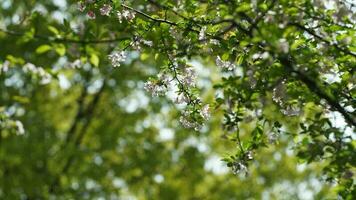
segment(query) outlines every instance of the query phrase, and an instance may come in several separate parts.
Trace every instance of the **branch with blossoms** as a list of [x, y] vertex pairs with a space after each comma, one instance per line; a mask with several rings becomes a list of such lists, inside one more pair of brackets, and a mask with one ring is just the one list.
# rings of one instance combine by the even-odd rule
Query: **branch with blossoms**
[[[129, 2], [114, 4], [102, 2], [95, 8], [94, 2], [80, 1], [80, 8], [82, 12], [86, 11], [89, 18], [94, 19], [97, 13], [105, 17], [116, 17], [119, 23], [127, 23], [134, 28], [136, 21], [145, 21], [156, 31], [167, 33], [168, 26], [171, 36], [165, 38], [163, 33], [160, 38], [161, 42], [145, 40], [151, 30], [143, 34], [132, 34], [131, 42], [124, 47], [111, 52], [108, 57], [114, 67], [119, 67], [126, 59], [129, 48], [139, 52], [143, 46], [150, 47], [155, 46], [166, 62], [157, 76], [150, 78], [144, 85], [145, 90], [154, 96], [165, 96], [168, 90], [173, 90], [177, 95], [175, 103], [185, 105], [179, 120], [184, 127], [199, 130], [208, 120], [210, 116], [210, 105], [204, 104], [195, 92], [196, 88], [195, 84], [196, 74], [195, 69], [186, 63], [187, 57], [200, 54], [206, 49], [210, 57], [213, 51], [215, 58], [215, 65], [229, 76], [223, 79], [225, 86], [231, 84], [231, 87], [236, 87], [236, 82], [248, 85], [247, 89], [239, 87], [236, 92], [226, 88], [225, 101], [221, 99], [222, 104], [226, 104], [224, 110], [224, 126], [226, 131], [233, 134], [227, 138], [237, 143], [237, 153], [224, 159], [232, 169], [234, 173], [247, 172], [248, 165], [253, 159], [254, 152], [265, 145], [266, 137], [270, 144], [277, 140], [279, 133], [283, 132], [282, 127], [279, 123], [268, 120], [259, 108], [251, 106], [250, 101], [255, 101], [254, 92], [259, 94], [263, 107], [266, 96], [271, 95], [271, 101], [280, 109], [280, 113], [288, 117], [300, 116], [303, 111], [303, 97], [294, 100], [288, 93], [290, 85], [298, 84], [307, 89], [306, 95], [314, 96], [312, 100], [315, 103], [324, 99], [328, 104], [322, 106], [339, 112], [350, 126], [355, 126], [354, 116], [343, 107], [329, 91], [334, 91], [331, 87], [321, 85], [319, 78], [313, 78], [306, 72], [301, 69], [302, 65], [299, 60], [293, 57], [297, 50], [293, 49], [290, 41], [283, 37], [271, 42], [265, 35], [264, 26], [271, 26], [276, 22], [281, 30], [291, 28], [302, 36], [309, 34], [315, 40], [326, 44], [340, 51], [339, 53], [356, 57], [348, 47], [335, 44], [297, 20], [281, 18], [279, 22], [274, 21], [277, 14], [274, 10], [279, 1], [272, 1], [267, 3], [264, 8], [258, 8], [255, 16], [243, 10], [239, 11], [228, 17], [204, 18], [197, 18], [185, 16], [170, 6], [162, 5], [157, 1], [149, 0], [148, 2], [165, 13], [159, 17], [129, 4]], [[249, 139], [241, 137], [239, 128], [246, 115], [252, 113], [257, 119]], [[276, 66], [283, 72], [270, 80], [258, 80], [264, 72], [269, 77], [269, 70]], [[181, 33], [192, 36], [186, 41], [180, 41], [176, 40]], [[244, 71], [242, 77], [237, 77], [236, 72], [239, 67]], [[235, 2], [229, 2], [225, 4], [233, 6]], [[191, 48], [198, 51], [188, 52]], [[167, 13], [175, 16], [170, 18]], [[231, 51], [228, 56], [225, 51]], [[266, 130], [272, 133], [265, 134]], [[171, 42], [170, 37], [175, 40]], [[164, 32], [162, 27], [166, 28]]]

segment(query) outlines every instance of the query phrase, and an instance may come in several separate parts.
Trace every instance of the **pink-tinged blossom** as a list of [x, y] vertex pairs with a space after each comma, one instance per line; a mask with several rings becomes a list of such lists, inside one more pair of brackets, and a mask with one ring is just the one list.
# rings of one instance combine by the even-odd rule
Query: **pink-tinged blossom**
[[80, 12], [83, 12], [85, 10], [86, 6], [84, 2], [78, 2], [77, 7]]
[[112, 9], [111, 5], [107, 4], [104, 4], [100, 9], [100, 14], [102, 15], [109, 16]]
[[87, 16], [91, 19], [95, 19], [96, 17], [95, 13], [94, 12], [90, 10], [90, 11], [87, 12]]

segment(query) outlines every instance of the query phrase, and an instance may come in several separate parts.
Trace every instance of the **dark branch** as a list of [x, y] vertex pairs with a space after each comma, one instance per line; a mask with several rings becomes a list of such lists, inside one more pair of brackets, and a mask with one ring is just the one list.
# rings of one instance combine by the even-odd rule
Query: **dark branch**
[[316, 33], [312, 30], [298, 23], [290, 23], [288, 24], [296, 27], [308, 33], [318, 40], [323, 42], [330, 46], [332, 46], [336, 48], [336, 49], [354, 57], [356, 57], [356, 53], [352, 52], [348, 49], [344, 47], [341, 47], [338, 45], [329, 41]]
[[[104, 83], [100, 90], [96, 93], [92, 100], [87, 107], [81, 116], [85, 118], [82, 126], [78, 135], [75, 139], [73, 143], [74, 149], [78, 149], [87, 130], [93, 117], [95, 109], [98, 103], [100, 98], [104, 91], [105, 87], [105, 80]], [[60, 171], [57, 176], [55, 176], [54, 180], [50, 186], [49, 187], [49, 192], [51, 193], [55, 193], [60, 183], [60, 176], [68, 172], [68, 171], [74, 162], [75, 160], [75, 154], [71, 153], [69, 157], [66, 161], [63, 168]], [[72, 135], [71, 138], [73, 137]]]
[[[132, 38], [126, 37], [115, 38], [109, 39], [89, 40], [81, 40], [65, 38], [56, 38], [48, 36], [35, 34], [35, 35], [31, 36], [36, 39], [41, 40], [57, 43], [69, 43], [86, 44], [91, 44], [108, 43], [117, 42], [126, 40], [130, 40]], [[1, 29], [0, 28], [0, 32], [2, 32], [12, 36], [21, 37], [25, 35], [25, 33], [12, 31]]]
[[354, 116], [346, 111], [339, 103], [338, 101], [328, 94], [323, 89], [319, 87], [316, 81], [312, 78], [301, 72], [297, 70], [293, 67], [294, 65], [291, 56], [287, 57], [281, 56], [279, 59], [286, 69], [297, 74], [297, 78], [307, 86], [309, 90], [316, 94], [319, 98], [326, 100], [326, 102], [330, 105], [332, 109], [337, 111], [341, 113], [345, 119], [348, 124], [353, 126], [356, 127], [356, 121]]

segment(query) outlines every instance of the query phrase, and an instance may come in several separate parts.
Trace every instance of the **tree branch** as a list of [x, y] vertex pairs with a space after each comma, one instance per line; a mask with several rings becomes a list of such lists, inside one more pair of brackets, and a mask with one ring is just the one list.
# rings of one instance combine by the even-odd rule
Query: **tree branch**
[[327, 44], [327, 45], [335, 47], [336, 49], [354, 57], [356, 57], [356, 53], [352, 52], [348, 49], [340, 46], [331, 42], [324, 38], [319, 35], [312, 30], [298, 23], [290, 23], [288, 24], [296, 27], [308, 33], [313, 36], [317, 39]]
[[[83, 44], [83, 45], [87, 44], [91, 44], [110, 43], [117, 42], [132, 39], [129, 37], [124, 37], [108, 39], [90, 40], [81, 40], [65, 38], [56, 38], [48, 36], [35, 34], [34, 36], [33, 34], [33, 38], [46, 41], [57, 43], [72, 43]], [[8, 30], [0, 29], [0, 32], [13, 36], [20, 37], [24, 36], [27, 33], [11, 31]]]
[[[85, 117], [86, 119], [83, 123], [82, 127], [79, 132], [78, 135], [74, 141], [73, 146], [74, 144], [74, 149], [78, 149], [87, 130], [93, 117], [95, 109], [98, 103], [100, 98], [103, 93], [106, 86], [105, 83], [105, 79], [103, 85], [101, 88], [95, 95], [92, 100], [87, 107], [85, 111], [81, 116]], [[62, 169], [54, 179], [54, 180], [49, 187], [49, 192], [51, 193], [55, 193], [60, 183], [60, 176], [63, 174], [67, 173], [70, 168], [74, 162], [75, 158], [75, 154], [71, 153], [69, 157], [66, 161], [63, 168]]]
[[286, 69], [297, 74], [298, 79], [302, 82], [307, 86], [309, 90], [316, 94], [319, 98], [326, 100], [333, 110], [340, 112], [345, 119], [345, 120], [348, 124], [353, 126], [356, 127], [356, 121], [354, 116], [346, 111], [339, 103], [339, 102], [332, 97], [328, 94], [322, 88], [318, 87], [318, 85], [316, 81], [312, 78], [301, 72], [297, 70], [292, 66], [294, 66], [293, 61], [291, 55], [287, 56], [289, 57], [281, 56], [280, 55], [279, 59]]

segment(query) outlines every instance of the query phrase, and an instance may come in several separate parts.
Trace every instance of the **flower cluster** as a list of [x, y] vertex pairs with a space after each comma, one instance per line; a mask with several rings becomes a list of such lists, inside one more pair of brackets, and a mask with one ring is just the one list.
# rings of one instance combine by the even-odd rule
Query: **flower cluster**
[[[80, 12], [84, 12], [86, 9], [87, 4], [91, 4], [95, 2], [92, 0], [87, 0], [85, 1], [79, 1], [77, 4], [77, 8]], [[88, 10], [87, 15], [90, 19], [95, 19], [96, 17], [95, 12], [92, 10]]]
[[181, 83], [187, 87], [191, 87], [195, 86], [196, 78], [196, 74], [195, 70], [191, 67], [187, 67], [183, 69], [183, 73], [179, 75], [179, 80], [180, 78]]
[[112, 6], [108, 4], [104, 4], [99, 10], [101, 15], [106, 16], [110, 16], [110, 14], [112, 10]]
[[180, 93], [175, 99], [174, 103], [179, 104], [187, 103], [188, 105], [189, 101], [189, 98], [184, 93]]
[[248, 162], [252, 160], [253, 158], [252, 151], [248, 150], [247, 151], [243, 151], [241, 150], [240, 154], [235, 156], [233, 156], [227, 159], [224, 159], [225, 161], [229, 160], [228, 164], [232, 169], [233, 174], [238, 174], [242, 172], [243, 172], [246, 174], [248, 174]]
[[36, 67], [34, 64], [30, 63], [26, 63], [23, 67], [23, 69], [25, 73], [29, 73], [33, 75], [37, 75], [40, 79], [41, 77], [40, 83], [43, 84], [47, 84], [51, 82], [52, 78], [51, 74], [50, 74], [47, 72], [41, 67]]
[[185, 110], [182, 114], [179, 120], [182, 125], [186, 128], [191, 128], [198, 131], [199, 130], [201, 129], [202, 125], [195, 120], [195, 119], [191, 117], [191, 113], [189, 111]]
[[203, 27], [202, 27], [199, 33], [199, 35], [198, 39], [201, 40], [205, 40], [206, 38], [206, 33], [207, 27], [205, 26]]
[[0, 111], [0, 130], [8, 130], [13, 131], [17, 134], [19, 135], [23, 135], [25, 132], [24, 126], [23, 126], [22, 122], [18, 120], [14, 120], [10, 118], [10, 117], [6, 112], [2, 111]]
[[93, 12], [95, 11], [91, 11], [91, 10], [87, 12], [87, 16], [91, 19], [95, 19], [96, 17], [95, 13]]
[[76, 69], [78, 69], [82, 67], [83, 66], [83, 62], [79, 59], [74, 60], [71, 64], [70, 62], [70, 67]]
[[228, 61], [225, 61], [220, 58], [220, 56], [217, 56], [216, 60], [214, 61], [216, 61], [216, 65], [221, 68], [224, 69], [231, 71], [232, 70], [236, 68], [236, 66], [232, 63]]
[[204, 123], [202, 122], [209, 120], [210, 118], [210, 107], [209, 105], [205, 105], [200, 108], [201, 109], [195, 110], [189, 110], [187, 109], [183, 111], [181, 116], [179, 120], [182, 125], [186, 128], [191, 128], [197, 131], [200, 130]]
[[153, 42], [148, 40], [145, 40], [141, 38], [136, 36], [132, 42], [130, 44], [133, 49], [139, 51], [141, 50], [141, 46], [142, 44], [147, 46], [151, 47], [153, 46]]
[[120, 23], [124, 22], [123, 21], [123, 19], [124, 19], [128, 21], [132, 21], [135, 17], [136, 13], [132, 11], [127, 9], [123, 9], [120, 13], [120, 11], [117, 11], [117, 18], [118, 18]]
[[247, 173], [248, 171], [247, 167], [245, 163], [241, 161], [236, 161], [232, 163], [232, 170], [233, 174], [240, 174], [238, 173], [243, 172]]
[[284, 80], [283, 80], [273, 89], [272, 98], [272, 100], [276, 103], [281, 107], [281, 111], [284, 115], [289, 116], [296, 116], [300, 114], [301, 113], [301, 109], [296, 103], [292, 104], [288, 103], [288, 98], [286, 85], [286, 81]]
[[204, 120], [209, 120], [211, 115], [210, 112], [210, 106], [208, 105], [204, 105], [206, 106], [203, 106], [200, 113]]
[[77, 3], [77, 7], [80, 12], [84, 12], [85, 8], [86, 8], [86, 4], [85, 3], [80, 1], [80, 2]]
[[[122, 20], [125, 19], [129, 21], [133, 20], [135, 17], [135, 12], [132, 11], [127, 9], [123, 9], [121, 12], [119, 11], [118, 10], [116, 14], [120, 22], [121, 24], [122, 22]], [[113, 7], [109, 4], [103, 4], [99, 9], [100, 15], [105, 16], [111, 16], [113, 9]], [[86, 9], [87, 4], [90, 4], [95, 2], [93, 1], [88, 0], [86, 1], [82, 1], [78, 2], [77, 7], [80, 12], [84, 12]], [[96, 17], [96, 15], [94, 11], [92, 10], [88, 10], [87, 15], [90, 19], [95, 19]]]
[[4, 63], [0, 65], [0, 75], [3, 73], [5, 73], [9, 70], [10, 62], [6, 60], [5, 62], [4, 60]]
[[287, 40], [283, 38], [284, 39], [280, 39], [278, 42], [277, 47], [280, 52], [284, 53], [288, 53], [289, 51], [289, 44]]
[[190, 90], [196, 86], [196, 74], [195, 70], [192, 66], [188, 66], [183, 60], [178, 60], [171, 57], [170, 58], [171, 62], [170, 66], [169, 73], [163, 73], [157, 74], [157, 80], [151, 79], [145, 83], [144, 88], [146, 91], [152, 94], [152, 96], [162, 96], [166, 94], [168, 88], [176, 88], [177, 96], [173, 99], [174, 103], [179, 104], [186, 104], [184, 109], [179, 120], [182, 125], [187, 128], [191, 128], [196, 130], [200, 130], [203, 125], [205, 121], [209, 120], [210, 116], [210, 105], [202, 105], [200, 98], [195, 96]]
[[113, 51], [109, 56], [108, 54], [108, 58], [111, 62], [114, 67], [119, 67], [123, 61], [124, 62], [126, 59], [126, 53], [123, 51]]
[[278, 141], [279, 135], [278, 133], [271, 133], [273, 132], [269, 133], [267, 137], [268, 137], [268, 141], [270, 144], [274, 144]]
[[167, 87], [161, 82], [162, 83], [158, 82], [149, 80], [150, 81], [147, 81], [144, 85], [144, 89], [148, 92], [152, 94], [152, 96], [161, 96], [165, 95], [165, 94], [167, 91]]

